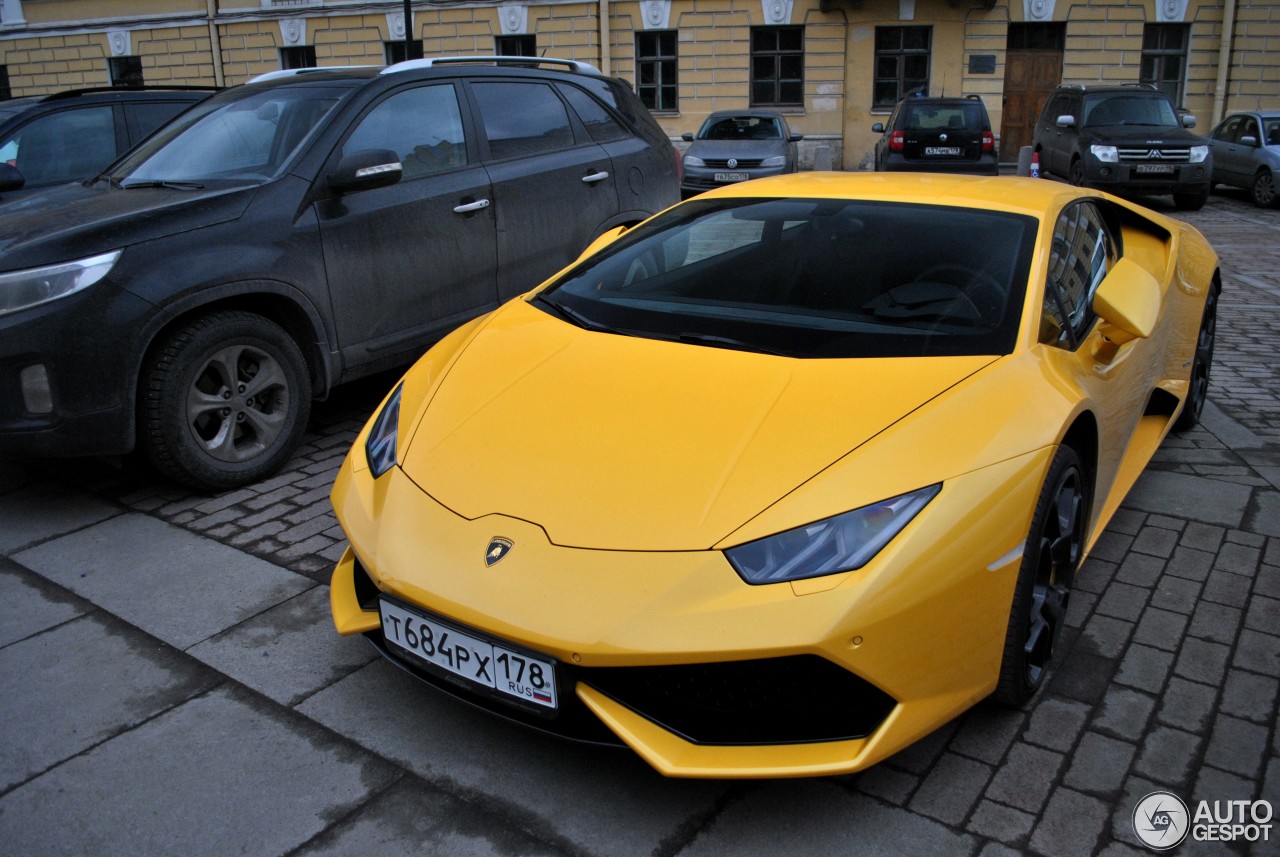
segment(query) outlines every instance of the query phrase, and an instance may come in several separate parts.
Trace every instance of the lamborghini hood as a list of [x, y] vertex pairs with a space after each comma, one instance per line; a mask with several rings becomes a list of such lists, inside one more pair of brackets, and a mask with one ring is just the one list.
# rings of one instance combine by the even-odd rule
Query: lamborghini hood
[[408, 476], [434, 499], [467, 519], [498, 513], [540, 525], [556, 545], [595, 549], [679, 551], [707, 549], [842, 456], [995, 359], [990, 356], [840, 360], [796, 359], [586, 331], [552, 317], [520, 300], [498, 312], [464, 349], [422, 411], [403, 424], [414, 428], [402, 465]]

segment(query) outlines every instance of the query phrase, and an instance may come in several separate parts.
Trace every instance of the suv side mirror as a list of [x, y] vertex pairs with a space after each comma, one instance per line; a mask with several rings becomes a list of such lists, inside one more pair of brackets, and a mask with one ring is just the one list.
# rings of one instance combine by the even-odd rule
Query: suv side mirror
[[328, 182], [332, 190], [339, 194], [384, 187], [398, 183], [402, 176], [402, 165], [398, 155], [391, 150], [379, 149], [369, 149], [355, 152], [342, 158], [336, 170], [328, 176]]
[[1076, 123], [1075, 116], [1068, 114], [1057, 116], [1056, 123], [1055, 123], [1057, 127], [1064, 128], [1074, 127]]
[[884, 133], [885, 127], [883, 123], [878, 122], [873, 124], [871, 130], [876, 133]]
[[1184, 114], [1181, 118], [1181, 122], [1184, 127], [1189, 129], [1197, 126], [1197, 117], [1193, 114]]
[[804, 139], [804, 134], [792, 134], [789, 138], [789, 142], [798, 142]]
[[1092, 304], [1094, 311], [1102, 321], [1101, 333], [1109, 340], [1118, 345], [1139, 338], [1146, 338], [1153, 332], [1160, 310], [1161, 298], [1160, 286], [1152, 275], [1130, 259], [1122, 258], [1106, 275], [1096, 290]]
[[694, 135], [691, 133], [684, 133], [681, 135], [681, 139], [686, 142], [692, 142], [694, 139]]
[[0, 163], [0, 192], [13, 191], [21, 189], [25, 183], [25, 179], [19, 170], [15, 167], [7, 163]]

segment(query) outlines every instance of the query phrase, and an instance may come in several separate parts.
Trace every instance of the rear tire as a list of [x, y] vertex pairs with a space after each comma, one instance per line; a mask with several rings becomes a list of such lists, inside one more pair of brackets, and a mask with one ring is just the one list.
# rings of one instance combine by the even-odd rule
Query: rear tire
[[277, 325], [261, 316], [241, 311], [223, 311], [201, 317], [174, 331], [152, 354], [144, 368], [139, 413], [140, 444], [154, 466], [167, 477], [206, 490], [220, 490], [248, 484], [270, 475], [286, 462], [301, 440], [310, 413], [311, 385], [305, 361], [295, 342]]
[[1078, 455], [1069, 447], [1061, 445], [1053, 458], [1033, 516], [1016, 583], [997, 686], [993, 696], [996, 701], [1011, 706], [1022, 706], [1044, 685], [1055, 646], [1065, 622], [1071, 587], [1083, 556], [1086, 530], [1090, 514], [1091, 488]]

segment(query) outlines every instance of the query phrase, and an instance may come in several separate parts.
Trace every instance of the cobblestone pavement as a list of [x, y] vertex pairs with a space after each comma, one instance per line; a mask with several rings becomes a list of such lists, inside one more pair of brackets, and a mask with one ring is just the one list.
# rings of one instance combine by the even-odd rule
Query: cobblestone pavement
[[[859, 775], [815, 780], [741, 783], [664, 780], [629, 753], [581, 747], [534, 735], [446, 700], [376, 659], [361, 641], [337, 639], [327, 618], [327, 575], [345, 544], [326, 496], [343, 454], [391, 382], [390, 375], [346, 387], [316, 408], [308, 440], [283, 474], [248, 488], [210, 497], [171, 486], [133, 462], [0, 463], [0, 773], [0, 854], [378, 854], [659, 855], [760, 854], [1119, 855], [1147, 853], [1133, 834], [1131, 814], [1142, 796], [1167, 789], [1189, 802], [1265, 799], [1280, 809], [1280, 368], [1280, 211], [1261, 211], [1226, 191], [1188, 218], [1205, 232], [1223, 258], [1224, 287], [1210, 405], [1200, 429], [1168, 439], [1082, 569], [1071, 608], [1063, 664], [1025, 711], [981, 705], [888, 761]], [[1184, 842], [1180, 854], [1280, 854], [1280, 818], [1265, 842]]]

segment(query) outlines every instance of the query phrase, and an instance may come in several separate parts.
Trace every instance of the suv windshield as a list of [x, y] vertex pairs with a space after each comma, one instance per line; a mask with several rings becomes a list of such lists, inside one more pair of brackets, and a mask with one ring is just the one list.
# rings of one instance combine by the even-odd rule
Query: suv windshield
[[1038, 221], [1026, 216], [958, 207], [828, 199], [727, 199], [691, 201], [643, 225], [570, 272], [537, 298], [539, 303], [582, 327], [632, 335], [801, 357], [939, 356], [1008, 353], [1014, 344]]
[[170, 183], [260, 183], [280, 176], [330, 112], [349, 90], [336, 87], [295, 86], [260, 89], [237, 90], [205, 101], [173, 123], [120, 164], [109, 177], [125, 188]]
[[1170, 103], [1159, 93], [1145, 94], [1109, 94], [1086, 97], [1081, 127], [1094, 126], [1135, 125], [1160, 126], [1179, 126], [1179, 122]]

